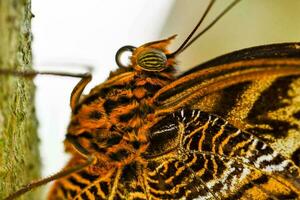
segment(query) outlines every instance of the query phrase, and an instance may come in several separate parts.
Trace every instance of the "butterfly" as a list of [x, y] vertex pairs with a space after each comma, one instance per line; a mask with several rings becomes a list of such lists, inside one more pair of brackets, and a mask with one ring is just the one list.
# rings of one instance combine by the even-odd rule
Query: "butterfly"
[[[177, 77], [174, 74], [175, 57], [192, 43], [189, 37], [177, 51], [170, 53], [167, 48], [174, 36], [166, 39], [147, 43], [139, 47], [126, 46], [117, 51], [116, 60], [120, 68], [111, 74], [107, 81], [97, 86], [87, 96], [82, 96], [82, 91], [91, 79], [89, 75], [84, 76], [74, 89], [71, 96], [72, 117], [65, 140], [66, 151], [73, 155], [65, 169], [49, 179], [56, 179], [48, 199], [299, 199], [300, 191], [299, 166], [299, 118], [300, 108], [297, 104], [299, 95], [300, 57], [300, 43], [275, 44], [250, 48], [230, 53], [202, 64]], [[119, 56], [125, 51], [132, 51], [131, 64], [125, 67], [119, 60]], [[238, 2], [234, 1], [220, 16]], [[204, 16], [215, 2], [211, 1]]]

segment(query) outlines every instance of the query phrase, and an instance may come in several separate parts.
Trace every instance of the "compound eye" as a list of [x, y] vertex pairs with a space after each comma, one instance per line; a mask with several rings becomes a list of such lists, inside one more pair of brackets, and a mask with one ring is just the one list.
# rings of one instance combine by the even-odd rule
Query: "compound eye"
[[165, 54], [161, 51], [156, 49], [151, 49], [140, 53], [138, 56], [137, 60], [137, 64], [142, 68], [147, 71], [161, 71], [165, 69], [166, 67], [167, 58]]
[[[132, 53], [136, 48], [137, 47], [126, 45], [128, 46], [121, 47], [117, 52], [115, 56], [115, 60], [117, 64], [119, 67], [120, 68], [125, 68], [129, 66], [130, 65], [130, 61], [129, 57], [133, 54]], [[125, 62], [126, 64], [124, 64]], [[127, 63], [126, 62], [127, 60]]]

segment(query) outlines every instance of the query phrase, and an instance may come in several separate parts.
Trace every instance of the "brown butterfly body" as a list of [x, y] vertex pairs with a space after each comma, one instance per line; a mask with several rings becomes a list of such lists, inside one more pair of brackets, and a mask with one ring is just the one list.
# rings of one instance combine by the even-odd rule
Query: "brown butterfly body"
[[[131, 60], [132, 64], [125, 69], [120, 69], [110, 75], [108, 80], [91, 90], [90, 94], [81, 98], [74, 108], [65, 143], [66, 149], [73, 156], [66, 168], [84, 163], [87, 155], [94, 155], [97, 161], [80, 171], [55, 181], [48, 199], [271, 199], [299, 199], [300, 187], [299, 168], [291, 161], [272, 148], [263, 135], [254, 134], [261, 126], [253, 126], [249, 116], [261, 114], [252, 112], [262, 97], [261, 93], [271, 88], [276, 81], [285, 79], [294, 80], [300, 76], [300, 51], [296, 44], [284, 44], [264, 46], [240, 51], [227, 55], [225, 59], [220, 57], [191, 70], [177, 79], [174, 74], [174, 58], [167, 59], [163, 69], [151, 70], [139, 65], [139, 59], [145, 52], [151, 54], [153, 50], [168, 54], [166, 47], [172, 38], [146, 44], [134, 50]], [[148, 56], [142, 58], [150, 63], [146, 67], [156, 62], [155, 58]], [[247, 104], [244, 108], [239, 110], [237, 106], [239, 98]], [[276, 132], [276, 126], [269, 126], [269, 132]], [[253, 51], [257, 54], [251, 57], [247, 56]], [[217, 116], [207, 112], [216, 111]], [[228, 96], [232, 96], [234, 100], [228, 100]], [[283, 53], [278, 55], [279, 49]], [[242, 96], [248, 94], [248, 98]], [[227, 99], [227, 103], [222, 102]]]

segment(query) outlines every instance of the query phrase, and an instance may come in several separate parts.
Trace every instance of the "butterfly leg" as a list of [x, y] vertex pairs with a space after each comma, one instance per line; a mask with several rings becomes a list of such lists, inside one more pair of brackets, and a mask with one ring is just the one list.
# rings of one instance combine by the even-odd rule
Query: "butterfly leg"
[[41, 179], [28, 184], [22, 187], [17, 191], [13, 193], [4, 199], [5, 200], [10, 200], [14, 199], [31, 190], [35, 188], [46, 184], [52, 181], [66, 176], [75, 172], [79, 171], [88, 166], [92, 165], [95, 161], [96, 160], [95, 157], [91, 156], [89, 156], [86, 160], [86, 161], [81, 164], [76, 165], [72, 167], [68, 168], [58, 172], [55, 174], [46, 178]]
[[75, 73], [61, 72], [43, 71], [25, 70], [21, 71], [8, 69], [0, 69], [0, 75], [9, 75], [18, 76], [31, 79], [35, 78], [38, 75], [46, 75], [61, 76], [77, 78], [81, 78], [81, 79], [74, 88], [71, 94], [70, 103], [70, 104], [72, 111], [74, 110], [76, 105], [77, 105], [81, 95], [83, 91], [87, 84], [91, 81], [92, 77], [91, 73]]
[[76, 106], [78, 103], [80, 99], [80, 97], [83, 91], [87, 84], [91, 81], [92, 77], [90, 73], [85, 73], [87, 74], [82, 74], [81, 80], [80, 80], [74, 88], [71, 94], [70, 100], [70, 104], [72, 111], [74, 111]]

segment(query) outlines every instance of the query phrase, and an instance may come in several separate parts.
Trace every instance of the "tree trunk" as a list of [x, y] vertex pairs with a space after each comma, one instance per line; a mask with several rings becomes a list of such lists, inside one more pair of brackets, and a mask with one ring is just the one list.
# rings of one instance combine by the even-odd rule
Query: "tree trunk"
[[[10, 194], [21, 186], [39, 177], [40, 160], [39, 159], [38, 146], [39, 142], [36, 129], [37, 125], [34, 108], [34, 86], [32, 81], [24, 78], [4, 75], [0, 75], [0, 200]], [[0, 68], [6, 68], [20, 70], [30, 69], [32, 65], [31, 44], [32, 39], [31, 30], [31, 4], [30, 0], [0, 0]], [[35, 191], [22, 196], [20, 199], [25, 199], [32, 200], [39, 199], [39, 193]]]

